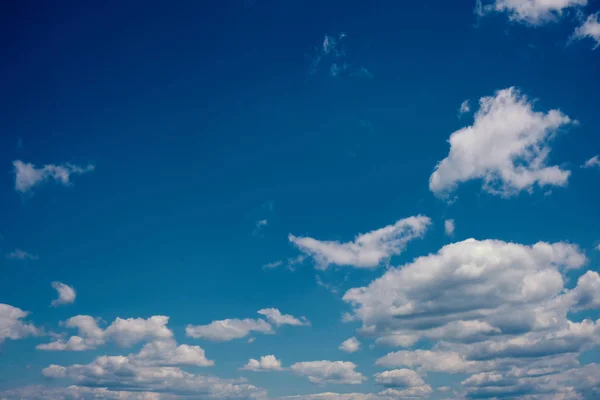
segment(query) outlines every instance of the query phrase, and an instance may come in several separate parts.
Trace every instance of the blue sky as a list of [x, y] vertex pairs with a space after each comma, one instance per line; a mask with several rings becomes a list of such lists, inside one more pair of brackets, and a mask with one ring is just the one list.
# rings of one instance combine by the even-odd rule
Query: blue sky
[[130, 2], [41, 4], [29, 2], [2, 5], [0, 29], [5, 63], [1, 63], [0, 158], [5, 173], [0, 176], [0, 399], [248, 399], [355, 400], [505, 398], [542, 399], [594, 399], [600, 397], [600, 316], [599, 233], [600, 123], [598, 108], [600, 49], [599, 2], [592, 0], [515, 0], [401, 2], [226, 0], [218, 2]]

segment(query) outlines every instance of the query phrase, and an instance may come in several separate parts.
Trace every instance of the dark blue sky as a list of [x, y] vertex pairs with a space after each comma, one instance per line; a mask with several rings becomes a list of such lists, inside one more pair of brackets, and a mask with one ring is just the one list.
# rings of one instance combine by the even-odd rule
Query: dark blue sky
[[[600, 152], [598, 105], [600, 53], [592, 39], [569, 41], [576, 27], [600, 8], [595, 0], [582, 7], [566, 7], [554, 20], [535, 25], [514, 19], [510, 11], [475, 15], [473, 1], [361, 1], [225, 0], [221, 1], [135, 2], [8, 2], [0, 6], [0, 44], [4, 62], [0, 64], [0, 194], [0, 250], [0, 302], [32, 313], [27, 318], [47, 333], [75, 334], [58, 323], [76, 315], [90, 315], [109, 324], [116, 318], [143, 318], [165, 314], [178, 342], [201, 346], [216, 363], [209, 373], [227, 379], [243, 376], [273, 397], [325, 392], [378, 393], [382, 388], [372, 374], [383, 371], [374, 361], [395, 349], [375, 344], [378, 335], [360, 337], [360, 322], [343, 323], [340, 316], [353, 308], [342, 298], [347, 289], [367, 285], [385, 272], [384, 264], [402, 265], [466, 238], [493, 239], [530, 246], [539, 241], [577, 244], [587, 258], [586, 268], [597, 271], [599, 258], [594, 249], [600, 237], [598, 170], [579, 166]], [[514, 85], [538, 113], [556, 109], [578, 122], [552, 130], [537, 144], [552, 150], [544, 164], [571, 171], [567, 185], [525, 188], [509, 199], [483, 190], [480, 176], [459, 181], [454, 202], [430, 192], [429, 179], [438, 162], [448, 156], [450, 134], [477, 121], [478, 100]], [[432, 219], [427, 235], [377, 263], [381, 268], [319, 268], [318, 253], [291, 245], [287, 234], [342, 242], [419, 213]], [[89, 364], [98, 355], [134, 354], [143, 345], [124, 350], [113, 344], [85, 351], [41, 351], [34, 348], [52, 338], [30, 335], [22, 340], [0, 339], [0, 390], [39, 384], [64, 387], [65, 380], [49, 381], [40, 372], [49, 365]], [[213, 343], [186, 336], [185, 327], [231, 318], [257, 318], [256, 310], [270, 307], [311, 320], [311, 327], [281, 327], [274, 336], [257, 334], [256, 342]], [[297, 362], [324, 360], [353, 362], [367, 379], [361, 386], [348, 383], [317, 387], [301, 375], [279, 371], [277, 376], [237, 371], [250, 359], [274, 353], [286, 368]], [[28, 191], [15, 191], [15, 159], [42, 168], [49, 165], [94, 165], [93, 172], [72, 175], [68, 186], [51, 177], [39, 178]], [[448, 385], [459, 395], [466, 395], [460, 382], [469, 376], [432, 371], [425, 381], [434, 388], [430, 398], [444, 398], [435, 388]], [[49, 309], [55, 280], [76, 288], [78, 298], [73, 305]], [[266, 271], [262, 265], [306, 254], [293, 272], [284, 266]], [[353, 335], [363, 341], [360, 353], [345, 354], [337, 346]], [[578, 354], [586, 365], [600, 360], [590, 347]], [[565, 288], [573, 288], [581, 272], [564, 272]], [[452, 237], [444, 235], [444, 220], [453, 219], [457, 227]], [[324, 37], [337, 39], [334, 52], [325, 52]], [[598, 318], [597, 310], [587, 310], [571, 319]], [[429, 350], [437, 343], [431, 337], [414, 345]], [[18, 249], [34, 255], [35, 260], [9, 256]], [[459, 106], [468, 99], [473, 111], [459, 116]], [[491, 146], [490, 159], [501, 148]], [[332, 77], [333, 64], [341, 73]], [[515, 165], [529, 162], [515, 157]]]

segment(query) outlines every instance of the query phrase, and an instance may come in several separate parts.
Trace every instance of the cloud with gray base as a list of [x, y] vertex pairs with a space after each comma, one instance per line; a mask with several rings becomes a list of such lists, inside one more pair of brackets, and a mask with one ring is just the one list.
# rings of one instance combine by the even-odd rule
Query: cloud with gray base
[[22, 339], [29, 336], [40, 336], [44, 331], [31, 323], [25, 321], [29, 314], [29, 312], [24, 311], [19, 308], [6, 304], [0, 304], [0, 344], [4, 342], [7, 339], [15, 340]]

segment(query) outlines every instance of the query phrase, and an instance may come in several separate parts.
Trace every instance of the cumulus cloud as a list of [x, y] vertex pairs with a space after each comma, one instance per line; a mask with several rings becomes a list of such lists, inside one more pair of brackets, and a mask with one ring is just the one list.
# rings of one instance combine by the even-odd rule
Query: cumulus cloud
[[104, 388], [87, 387], [74, 385], [67, 387], [49, 387], [38, 385], [33, 385], [0, 391], [0, 398], [8, 400], [20, 400], [24, 399], [33, 400], [95, 400], [99, 399], [116, 400], [157, 400], [176, 399], [173, 396], [156, 393], [146, 392], [114, 391]]
[[56, 165], [52, 164], [45, 165], [41, 168], [37, 168], [31, 163], [25, 163], [19, 160], [12, 162], [15, 169], [15, 190], [21, 193], [25, 193], [37, 186], [48, 181], [54, 181], [63, 185], [67, 186], [71, 184], [71, 176], [84, 174], [93, 171], [95, 167], [91, 164], [86, 166], [80, 166], [69, 164]]
[[480, 101], [480, 108], [475, 114], [473, 125], [461, 129], [453, 133], [449, 138], [450, 152], [436, 167], [429, 180], [430, 191], [443, 198], [456, 189], [457, 184], [480, 178], [483, 182], [483, 189], [489, 193], [509, 197], [524, 191], [532, 191], [535, 185], [540, 187], [555, 186], [566, 186], [571, 171], [564, 170], [557, 166], [547, 166], [547, 160], [551, 149], [549, 143], [559, 128], [573, 124], [573, 120], [558, 110], [551, 110], [546, 113], [534, 111], [532, 102], [513, 87], [496, 92], [495, 96], [483, 97]]
[[128, 347], [144, 341], [163, 340], [170, 339], [173, 335], [170, 329], [167, 328], [169, 317], [163, 316], [153, 316], [147, 319], [139, 318], [133, 318], [123, 319], [118, 317], [105, 329], [99, 328], [97, 320], [90, 316], [84, 315], [78, 315], [67, 320], [64, 325], [68, 328], [78, 329], [78, 335], [70, 337], [67, 341], [60, 339], [54, 342], [38, 345], [36, 348], [40, 350], [57, 351], [80, 351], [93, 349], [108, 342], [112, 342], [122, 347]]
[[[564, 394], [560, 384], [547, 384], [543, 382], [558, 381], [568, 371], [573, 374], [582, 368], [578, 360], [580, 354], [600, 345], [600, 320], [587, 319], [572, 321], [569, 317], [572, 312], [600, 309], [600, 275], [594, 271], [586, 271], [573, 283], [570, 278], [575, 270], [582, 268], [588, 261], [577, 245], [559, 242], [552, 244], [540, 242], [531, 246], [494, 240], [481, 241], [470, 239], [445, 246], [436, 253], [416, 259], [412, 262], [390, 270], [367, 286], [349, 290], [343, 298], [353, 306], [350, 318], [363, 322], [362, 333], [375, 337], [378, 343], [408, 348], [392, 352], [378, 359], [376, 364], [388, 368], [415, 369], [420, 375], [426, 371], [473, 375], [462, 383], [468, 397], [502, 397], [501, 387], [510, 387], [518, 393], [528, 385], [527, 395], [544, 397]], [[431, 348], [409, 349], [419, 343], [430, 343]], [[571, 389], [574, 394], [583, 393], [575, 384]]]
[[282, 370], [281, 361], [277, 359], [274, 355], [261, 356], [259, 360], [253, 359], [249, 359], [248, 363], [242, 368], [244, 370], [255, 371], [259, 372], [262, 371], [278, 371]]
[[419, 374], [413, 370], [407, 369], [395, 369], [378, 373], [374, 375], [376, 382], [387, 387], [408, 387], [423, 386], [425, 383]]
[[21, 249], [18, 248], [9, 253], [5, 256], [9, 259], [16, 260], [37, 260], [38, 258], [39, 257], [35, 255], [27, 252]]
[[368, 379], [359, 372], [355, 370], [357, 366], [353, 362], [333, 361], [322, 360], [322, 361], [299, 362], [291, 365], [290, 369], [297, 374], [307, 376], [310, 382], [317, 384], [335, 383], [338, 384], [360, 384]]
[[272, 326], [262, 319], [227, 319], [215, 321], [207, 325], [202, 325], [198, 326], [190, 325], [186, 326], [186, 335], [193, 338], [200, 338], [212, 341], [229, 341], [242, 338], [247, 336], [254, 332], [258, 332], [268, 334], [274, 333]]
[[581, 26], [577, 27], [571, 39], [581, 40], [580, 39], [588, 38], [595, 41], [594, 50], [600, 46], [600, 12], [587, 16], [589, 17], [586, 20]]
[[423, 236], [431, 222], [429, 218], [421, 215], [415, 217], [411, 217], [397, 221], [395, 224], [356, 236], [354, 241], [342, 243], [337, 241], [322, 241], [307, 237], [297, 237], [290, 234], [288, 239], [301, 251], [315, 259], [317, 269], [325, 269], [330, 265], [350, 266], [358, 268], [377, 268], [382, 261], [402, 252], [409, 241]]
[[70, 304], [74, 303], [76, 298], [76, 294], [75, 290], [71, 287], [63, 283], [59, 282], [52, 282], [52, 286], [58, 293], [59, 297], [51, 302], [51, 307], [57, 307], [61, 305]]
[[0, 344], [7, 339], [15, 340], [24, 338], [28, 336], [36, 336], [42, 334], [42, 330], [34, 325], [23, 320], [29, 315], [29, 313], [11, 305], [0, 303]]
[[444, 221], [444, 226], [445, 234], [448, 236], [453, 236], [455, 229], [455, 224], [453, 219], [448, 219]]
[[304, 317], [297, 318], [291, 315], [287, 314], [282, 314], [278, 309], [274, 308], [260, 309], [257, 313], [267, 317], [268, 322], [278, 327], [282, 325], [303, 326], [310, 325], [310, 322]]
[[[90, 364], [75, 364], [67, 367], [53, 364], [43, 370], [42, 374], [49, 379], [69, 379], [78, 385], [92, 388], [99, 387], [105, 388], [111, 392], [122, 391], [139, 391], [160, 393], [166, 395], [177, 395], [187, 397], [215, 399], [234, 399], [263, 398], [267, 395], [264, 390], [248, 384], [244, 379], [222, 379], [215, 377], [192, 374], [174, 366], [167, 360], [155, 357], [154, 348], [151, 352], [153, 363], [148, 363], [147, 358], [139, 356], [145, 351], [133, 356], [99, 356]], [[182, 360], [188, 360], [187, 356]]]
[[480, 16], [494, 12], [506, 13], [511, 21], [537, 26], [550, 22], [556, 21], [563, 16], [568, 9], [585, 6], [588, 0], [494, 0], [490, 3], [483, 4], [481, 0], [477, 0], [476, 13]]
[[351, 337], [340, 344], [339, 349], [346, 352], [351, 353], [358, 351], [360, 348], [360, 343], [357, 339], [356, 337]]
[[582, 166], [582, 168], [587, 168], [600, 167], [600, 156], [597, 155], [587, 160]]

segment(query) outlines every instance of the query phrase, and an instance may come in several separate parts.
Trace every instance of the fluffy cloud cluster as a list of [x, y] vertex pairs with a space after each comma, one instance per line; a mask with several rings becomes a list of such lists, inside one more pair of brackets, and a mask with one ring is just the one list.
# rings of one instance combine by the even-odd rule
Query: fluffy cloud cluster
[[30, 323], [23, 321], [29, 313], [18, 308], [7, 304], [0, 304], [0, 343], [7, 339], [14, 339], [12, 340], [20, 339], [25, 337], [38, 335], [42, 333], [41, 329]]
[[51, 307], [57, 307], [61, 305], [69, 304], [74, 303], [76, 298], [76, 294], [75, 290], [71, 287], [63, 283], [59, 282], [52, 282], [52, 286], [57, 292], [59, 297], [51, 302]]
[[131, 391], [154, 392], [169, 395], [177, 395], [192, 398], [227, 399], [244, 399], [262, 397], [266, 395], [265, 391], [249, 384], [243, 379], [232, 380], [194, 374], [184, 371], [178, 367], [168, 366], [160, 360], [155, 359], [150, 364], [142, 355], [143, 350], [139, 354], [132, 356], [105, 356], [97, 357], [92, 363], [83, 365], [77, 364], [65, 367], [57, 365], [51, 365], [42, 371], [45, 377], [51, 379], [68, 379], [75, 382], [79, 385], [93, 388], [98, 387], [107, 388], [110, 392]]
[[[366, 287], [350, 289], [343, 298], [352, 305], [353, 311], [349, 318], [361, 321], [363, 334], [374, 336], [379, 343], [409, 348], [423, 340], [434, 344], [431, 349], [405, 350], [392, 352], [376, 361], [382, 367], [406, 368], [435, 372], [476, 374], [486, 373], [501, 377], [515, 370], [527, 375], [522, 379], [539, 382], [541, 373], [547, 379], [558, 379], [570, 369], [572, 374], [581, 369], [577, 356], [600, 343], [600, 320], [571, 321], [567, 316], [572, 312], [600, 308], [600, 275], [592, 270], [582, 274], [572, 288], [567, 288], [567, 274], [584, 266], [588, 260], [577, 246], [561, 242], [552, 244], [541, 242], [530, 246], [494, 240], [468, 240], [444, 246], [437, 253], [418, 258], [411, 263], [390, 270]], [[464, 382], [465, 387], [472, 384], [478, 377]], [[530, 393], [543, 393], [535, 388]], [[551, 393], [559, 393], [556, 385]]]
[[297, 362], [291, 365], [290, 369], [297, 374], [307, 376], [310, 382], [317, 384], [335, 383], [338, 384], [360, 384], [367, 379], [359, 372], [355, 370], [357, 366], [353, 362], [333, 361], [322, 360], [324, 361]]
[[573, 39], [581, 39], [588, 38], [594, 40], [595, 42], [594, 50], [600, 46], [600, 13], [596, 13], [589, 16], [583, 24], [576, 29], [573, 35]]
[[382, 261], [402, 252], [408, 242], [414, 239], [423, 237], [431, 222], [429, 218], [421, 215], [399, 220], [394, 224], [366, 233], [358, 235], [352, 242], [341, 243], [337, 241], [322, 241], [307, 237], [297, 237], [290, 234], [288, 239], [301, 251], [314, 258], [318, 269], [326, 269], [329, 265], [350, 266], [358, 268], [377, 268]]
[[249, 359], [248, 363], [241, 369], [252, 371], [277, 371], [282, 370], [281, 361], [277, 359], [274, 355], [269, 355], [265, 356], [261, 356], [260, 360], [253, 359]]
[[489, 4], [483, 4], [481, 0], [478, 0], [476, 12], [480, 15], [484, 15], [493, 12], [498, 12], [507, 13], [511, 21], [533, 25], [539, 25], [558, 20], [568, 9], [587, 5], [587, 0], [494, 0]]
[[550, 150], [549, 142], [558, 129], [575, 122], [558, 110], [551, 110], [546, 113], [534, 111], [532, 103], [514, 87], [496, 92], [495, 96], [483, 97], [480, 101], [480, 107], [474, 117], [474, 123], [453, 133], [449, 138], [450, 152], [436, 167], [430, 178], [429, 185], [431, 191], [442, 197], [453, 191], [459, 183], [477, 179], [483, 180], [483, 189], [490, 193], [508, 197], [523, 191], [532, 191], [534, 186], [565, 186], [571, 173], [556, 166], [547, 166], [547, 161]]
[[171, 339], [173, 335], [170, 329], [166, 326], [170, 317], [162, 316], [153, 316], [147, 319], [139, 318], [129, 318], [127, 319], [117, 318], [105, 329], [100, 328], [97, 320], [90, 316], [84, 315], [80, 315], [71, 318], [65, 322], [66, 328], [78, 329], [78, 335], [70, 337], [67, 341], [60, 339], [54, 342], [38, 345], [36, 348], [40, 350], [67, 351], [80, 351], [93, 349], [108, 342], [113, 342], [122, 347], [127, 347], [143, 341], [163, 340]]
[[200, 338], [212, 341], [229, 341], [246, 337], [253, 332], [259, 332], [265, 334], [273, 334], [274, 330], [271, 324], [275, 325], [278, 327], [282, 325], [292, 325], [297, 326], [310, 325], [310, 323], [305, 317], [297, 318], [288, 314], [283, 314], [276, 308], [260, 309], [258, 313], [266, 317], [269, 322], [262, 319], [227, 319], [214, 321], [207, 325], [188, 325], [186, 328], [186, 335], [195, 338]]
[[48, 387], [36, 385], [1, 391], [0, 392], [0, 398], [7, 400], [21, 400], [25, 399], [30, 400], [96, 400], [100, 399], [113, 400], [157, 400], [176, 399], [171, 395], [147, 392], [114, 391], [103, 388], [86, 387], [73, 385], [68, 387]]
[[80, 166], [69, 164], [57, 165], [51, 164], [45, 165], [41, 168], [37, 168], [31, 163], [25, 163], [19, 160], [12, 162], [15, 169], [15, 190], [21, 193], [26, 193], [36, 186], [48, 181], [54, 181], [66, 186], [70, 184], [71, 175], [79, 175], [90, 172], [94, 170], [94, 165]]

